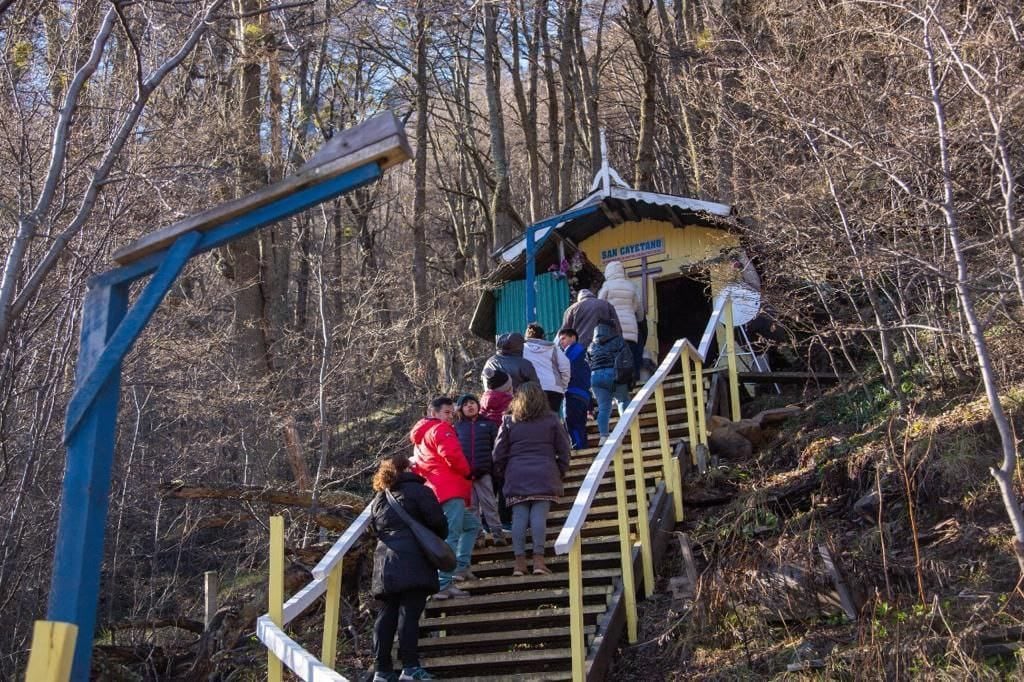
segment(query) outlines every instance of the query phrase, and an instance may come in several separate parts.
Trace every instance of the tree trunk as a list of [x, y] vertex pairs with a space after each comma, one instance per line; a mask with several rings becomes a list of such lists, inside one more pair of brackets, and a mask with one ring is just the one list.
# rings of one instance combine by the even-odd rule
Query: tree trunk
[[561, 151], [561, 163], [559, 173], [559, 206], [563, 208], [568, 207], [575, 199], [572, 179], [575, 165], [577, 131], [576, 130], [576, 102], [575, 93], [572, 85], [575, 74], [574, 58], [575, 50], [573, 35], [579, 20], [579, 0], [569, 0], [564, 4], [560, 42], [560, 70], [562, 93], [563, 144]]
[[930, 92], [935, 118], [943, 183], [943, 199], [941, 207], [946, 232], [956, 265], [956, 290], [962, 312], [967, 322], [993, 420], [999, 434], [1002, 452], [1002, 461], [998, 467], [991, 467], [990, 471], [999, 486], [1005, 509], [1014, 531], [1012, 546], [1020, 572], [1024, 575], [1024, 513], [1020, 506], [1014, 482], [1018, 457], [1016, 439], [998, 393], [998, 383], [982, 326], [975, 310], [967, 259], [962, 245], [954, 194], [954, 177], [948, 149], [947, 121], [930, 33], [930, 14], [924, 20], [923, 42], [927, 58]]
[[427, 374], [433, 376], [433, 356], [429, 349], [429, 330], [425, 322], [428, 304], [426, 244], [425, 228], [426, 224], [426, 199], [428, 127], [428, 96], [427, 13], [422, 0], [418, 0], [415, 7], [416, 30], [415, 37], [415, 63], [416, 113], [414, 174], [413, 227], [413, 302], [416, 328], [415, 343], [417, 356], [427, 369]]
[[635, 160], [634, 187], [639, 190], [650, 191], [655, 189], [654, 177], [656, 172], [655, 149], [656, 120], [655, 115], [657, 96], [658, 72], [657, 54], [648, 21], [648, 17], [653, 7], [644, 0], [629, 0], [625, 9], [625, 17], [627, 28], [635, 46], [642, 70], [643, 79], [640, 108], [640, 124], [638, 144]]
[[495, 184], [491, 202], [494, 238], [493, 247], [496, 249], [512, 239], [518, 232], [511, 205], [508, 162], [505, 137], [503, 110], [500, 90], [501, 86], [500, 76], [502, 68], [497, 26], [499, 9], [497, 3], [489, 2], [484, 4], [484, 60], [485, 82], [491, 141], [491, 150]]

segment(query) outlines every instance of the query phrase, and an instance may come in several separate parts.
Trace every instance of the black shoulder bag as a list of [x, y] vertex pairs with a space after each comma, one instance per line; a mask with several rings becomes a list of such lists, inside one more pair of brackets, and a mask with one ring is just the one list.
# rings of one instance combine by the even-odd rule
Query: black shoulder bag
[[420, 522], [412, 518], [397, 500], [389, 489], [385, 489], [386, 498], [390, 506], [409, 527], [421, 548], [429, 563], [441, 571], [452, 571], [457, 565], [456, 555], [448, 544]]

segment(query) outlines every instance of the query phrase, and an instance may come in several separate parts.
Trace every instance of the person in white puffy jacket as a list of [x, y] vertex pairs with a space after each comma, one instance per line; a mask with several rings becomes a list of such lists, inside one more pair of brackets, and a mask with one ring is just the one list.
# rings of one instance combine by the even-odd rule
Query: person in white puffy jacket
[[641, 366], [641, 356], [642, 350], [638, 343], [639, 320], [645, 319], [641, 295], [635, 283], [627, 277], [624, 266], [618, 261], [612, 261], [605, 267], [605, 281], [598, 294], [598, 298], [609, 302], [614, 307], [619, 318], [621, 335], [630, 347], [633, 354], [635, 371]]
[[538, 323], [530, 323], [527, 327], [523, 352], [523, 358], [530, 361], [536, 371], [541, 387], [544, 391], [553, 412], [560, 414], [563, 398], [571, 376], [571, 363], [558, 345], [545, 339], [545, 331]]

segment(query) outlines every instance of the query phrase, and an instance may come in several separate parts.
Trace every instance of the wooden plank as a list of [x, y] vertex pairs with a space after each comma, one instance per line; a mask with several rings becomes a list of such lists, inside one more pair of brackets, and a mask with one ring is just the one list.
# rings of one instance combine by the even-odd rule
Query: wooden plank
[[835, 383], [853, 381], [854, 377], [850, 375], [818, 374], [811, 372], [768, 372], [764, 373], [752, 372], [741, 372], [738, 374], [740, 382], [749, 383], [803, 383], [807, 382], [830, 383]]
[[70, 623], [50, 621], [36, 621], [34, 625], [31, 651], [26, 672], [26, 682], [67, 682], [70, 677], [78, 627]]
[[112, 258], [119, 264], [126, 265], [167, 247], [181, 235], [192, 230], [205, 232], [236, 217], [268, 204], [308, 186], [333, 178], [357, 167], [376, 162], [382, 170], [410, 159], [412, 154], [401, 123], [389, 112], [338, 134], [330, 140], [295, 174], [244, 197], [226, 202], [155, 231], [116, 251]]

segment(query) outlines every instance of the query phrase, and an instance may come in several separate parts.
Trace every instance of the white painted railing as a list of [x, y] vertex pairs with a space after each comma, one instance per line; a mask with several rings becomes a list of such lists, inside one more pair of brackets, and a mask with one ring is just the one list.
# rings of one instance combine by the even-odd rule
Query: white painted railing
[[645, 596], [652, 595], [654, 574], [639, 414], [653, 396], [656, 402], [663, 479], [666, 492], [672, 494], [676, 521], [682, 521], [682, 479], [678, 463], [673, 457], [670, 447], [664, 384], [677, 362], [681, 364], [691, 454], [700, 446], [707, 447], [707, 429], [703, 395], [703, 366], [720, 325], [724, 326], [724, 346], [720, 351], [727, 357], [733, 420], [739, 419], [739, 398], [731, 299], [725, 296], [718, 298], [698, 349], [686, 339], [677, 340], [654, 374], [634, 397], [598, 453], [586, 475], [555, 544], [556, 554], [569, 554], [570, 599], [573, 681], [578, 682], [585, 680], [585, 648], [582, 591], [582, 531], [601, 484], [610, 466], [614, 467], [623, 588], [626, 611], [627, 636], [632, 644], [637, 640], [636, 592], [633, 570], [631, 523], [628, 507], [623, 445], [626, 434], [630, 434], [636, 497], [636, 525], [639, 542]]
[[[730, 299], [718, 299], [698, 349], [685, 339], [677, 340], [655, 373], [631, 401], [589, 469], [554, 547], [557, 553], [570, 555], [570, 597], [573, 680], [584, 680], [585, 650], [583, 622], [581, 531], [608, 467], [614, 464], [629, 640], [637, 641], [636, 606], [632, 562], [632, 547], [622, 446], [628, 431], [631, 435], [637, 505], [636, 519], [644, 572], [644, 589], [648, 597], [653, 589], [653, 571], [639, 415], [652, 396], [656, 399], [663, 479], [667, 492], [672, 494], [677, 522], [682, 520], [681, 473], [670, 451], [664, 384], [677, 361], [681, 361], [691, 451], [697, 444], [708, 445], [703, 402], [703, 366], [719, 324], [724, 324], [729, 370], [734, 419], [738, 417], [738, 381]], [[314, 579], [287, 601], [283, 602], [283, 520], [274, 516], [271, 526], [271, 566], [269, 612], [257, 618], [257, 638], [268, 648], [268, 680], [280, 682], [282, 664], [305, 682], [348, 682], [334, 669], [341, 588], [341, 572], [344, 555], [352, 548], [369, 526], [371, 509], [368, 505], [312, 570]], [[326, 594], [326, 603], [322, 654], [320, 660], [287, 635], [284, 628]]]
[[[275, 682], [281, 679], [281, 663], [305, 682], [347, 682], [347, 678], [334, 671], [341, 590], [341, 575], [344, 556], [357, 542], [369, 526], [371, 513], [369, 503], [312, 570], [314, 579], [283, 604], [283, 584], [275, 585], [275, 578], [283, 582], [283, 536], [276, 537], [273, 519], [271, 529], [271, 564], [269, 613], [257, 618], [256, 636], [267, 647], [270, 657], [268, 661], [268, 679]], [[326, 593], [326, 601], [322, 654], [319, 660], [285, 633], [284, 628]], [[277, 555], [281, 557], [281, 562], [274, 562]], [[280, 610], [275, 619], [275, 606]]]

